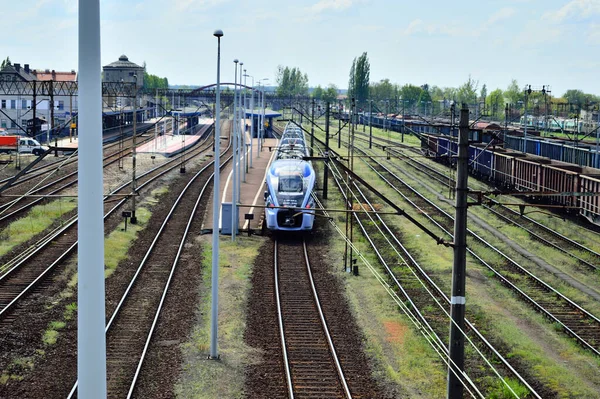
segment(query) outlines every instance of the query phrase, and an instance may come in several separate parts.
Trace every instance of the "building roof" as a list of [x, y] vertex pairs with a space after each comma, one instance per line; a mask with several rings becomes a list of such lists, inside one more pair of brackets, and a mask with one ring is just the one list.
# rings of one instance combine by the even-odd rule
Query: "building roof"
[[77, 81], [77, 73], [73, 70], [69, 72], [52, 71], [46, 70], [45, 71], [39, 70], [35, 70], [34, 73], [37, 77], [38, 80], [43, 81], [52, 81], [69, 82], [73, 82]]
[[[33, 74], [33, 70], [29, 69], [29, 64], [25, 64], [25, 69], [18, 63], [13, 63], [15, 64], [5, 66], [0, 72], [0, 80], [14, 80], [12, 77], [18, 77], [17, 80], [26, 81], [32, 81], [37, 80], [36, 76]], [[8, 76], [12, 76], [8, 79], [7, 78]]]
[[103, 67], [104, 69], [109, 68], [118, 68], [139, 69], [143, 69], [142, 67], [128, 60], [128, 57], [125, 55], [121, 55], [118, 60], [118, 61], [113, 62]]

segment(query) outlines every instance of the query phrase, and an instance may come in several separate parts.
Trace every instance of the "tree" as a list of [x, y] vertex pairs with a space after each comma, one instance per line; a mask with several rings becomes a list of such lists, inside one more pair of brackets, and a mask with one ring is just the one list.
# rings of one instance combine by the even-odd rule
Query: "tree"
[[395, 98], [398, 90], [396, 85], [392, 84], [389, 79], [386, 78], [378, 82], [371, 84], [369, 88], [369, 99], [376, 101], [382, 101], [388, 99]]
[[487, 89], [486, 84], [483, 84], [483, 85], [480, 92], [480, 100], [484, 102], [485, 103], [487, 96]]
[[355, 95], [356, 103], [357, 107], [361, 107], [365, 105], [368, 98], [369, 92], [370, 66], [367, 55], [367, 52], [364, 52], [358, 59], [356, 64], [355, 77]]
[[523, 101], [524, 97], [523, 91], [519, 87], [516, 79], [512, 79], [512, 80], [507, 89], [503, 94], [506, 101], [511, 104], [516, 105], [519, 101]]
[[11, 66], [12, 64], [9, 57], [7, 56], [8, 57], [4, 60], [2, 62], [0, 65], [0, 69], [2, 69], [7, 66]]
[[294, 96], [307, 95], [308, 91], [308, 76], [300, 71], [299, 68], [293, 67], [295, 68], [284, 67], [280, 65], [278, 68], [276, 81], [277, 81], [278, 86], [276, 91], [279, 96]]
[[357, 107], [364, 107], [369, 96], [370, 65], [368, 59], [367, 52], [364, 52], [362, 55], [354, 59], [350, 71], [348, 93], [348, 99], [355, 98]]
[[321, 100], [323, 96], [324, 91], [322, 87], [319, 84], [317, 87], [313, 89], [312, 96], [315, 100]]
[[337, 98], [338, 94], [338, 87], [333, 84], [329, 84], [328, 88], [323, 92], [322, 101], [327, 102], [333, 103]]
[[408, 107], [415, 106], [418, 102], [421, 96], [421, 92], [424, 90], [421, 87], [409, 84], [405, 84], [400, 90], [400, 95], [405, 102]]
[[503, 113], [504, 107], [504, 96], [502, 90], [498, 88], [490, 93], [486, 100], [486, 105], [490, 112], [492, 117], [500, 119]]
[[477, 93], [478, 81], [473, 80], [470, 74], [466, 83], [460, 86], [457, 91], [456, 96], [459, 103], [473, 104], [477, 102]]
[[355, 57], [352, 63], [351, 69], [350, 69], [348, 86], [347, 97], [350, 99], [354, 97], [355, 97], [355, 87], [356, 69], [356, 65], [357, 61], [356, 57]]
[[589, 95], [585, 94], [583, 91], [574, 89], [569, 89], [571, 90], [567, 90], [563, 96], [568, 103], [575, 104], [580, 108], [584, 106], [588, 101], [589, 103]]
[[430, 87], [429, 92], [432, 99], [432, 101], [438, 102], [444, 100], [445, 98], [443, 90], [439, 87], [434, 85]]

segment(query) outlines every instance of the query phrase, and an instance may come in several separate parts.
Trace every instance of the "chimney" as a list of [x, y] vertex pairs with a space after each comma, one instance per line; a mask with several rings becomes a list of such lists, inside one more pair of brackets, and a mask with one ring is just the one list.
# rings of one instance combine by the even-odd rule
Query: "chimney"
[[18, 72], [20, 71], [21, 67], [20, 63], [15, 63], [14, 66], [15, 70]]
[[29, 64], [24, 64], [24, 67], [25, 73], [30, 73], [29, 66]]

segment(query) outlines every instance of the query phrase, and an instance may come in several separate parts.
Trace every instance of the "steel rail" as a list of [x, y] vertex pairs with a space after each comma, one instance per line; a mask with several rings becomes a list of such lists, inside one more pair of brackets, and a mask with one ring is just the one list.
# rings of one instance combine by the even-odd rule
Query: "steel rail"
[[[169, 275], [166, 282], [150, 328], [131, 383], [128, 392], [127, 399], [133, 395], [138, 379], [144, 361], [162, 309], [172, 278], [176, 268], [196, 210], [203, 196], [204, 191], [214, 176], [213, 172], [202, 189], [196, 201], [185, 228], [184, 235], [179, 244], [176, 255], [173, 261]], [[112, 314], [105, 328], [105, 334], [107, 334], [123, 308], [125, 303], [129, 298], [129, 296], [148, 260], [155, 250], [158, 242], [171, 217], [189, 188], [199, 176], [203, 174], [213, 165], [214, 161], [211, 161], [200, 170], [196, 174], [187, 184], [174, 202], [172, 206], [147, 250], [135, 273]], [[67, 398], [71, 399], [77, 390], [78, 384], [78, 380], [76, 380]], [[232, 155], [221, 164], [221, 169], [234, 158]], [[229, 146], [223, 151], [223, 155], [229, 150]]]
[[[467, 230], [469, 234], [481, 243], [491, 249], [499, 255], [517, 271], [526, 277], [544, 292], [550, 292], [560, 299], [569, 307], [577, 311], [584, 317], [598, 326], [600, 326], [600, 320], [598, 318], [539, 278], [481, 237], [471, 230]], [[515, 283], [511, 282], [495, 268], [485, 262], [482, 263], [505, 283], [514, 290], [535, 308], [553, 321], [561, 326], [566, 333], [576, 339], [581, 345], [600, 357], [600, 349], [591, 344], [563, 322], [555, 315], [518, 287]], [[415, 189], [405, 182], [379, 162], [373, 160], [403, 185], [450, 221], [454, 220], [452, 216], [422, 195]], [[469, 253], [475, 256], [478, 260], [483, 260], [470, 249], [468, 249]], [[443, 230], [452, 237], [452, 234], [446, 229]], [[396, 185], [390, 184], [396, 190], [398, 190]], [[425, 213], [426, 217], [432, 219], [431, 216]]]
[[[21, 258], [8, 269], [0, 278], [0, 283], [4, 283], [6, 279], [28, 261], [30, 260], [54, 240], [76, 224], [79, 219], [75, 215], [68, 223], [58, 230], [53, 235], [44, 237], [44, 241], [39, 242], [34, 246], [34, 251], [26, 250], [27, 255]], [[4, 318], [20, 300], [24, 296], [41, 281], [69, 255], [70, 255], [77, 246], [78, 241], [76, 241], [34, 279], [14, 298], [3, 308], [0, 311], [0, 320]], [[139, 178], [149, 175], [164, 167], [165, 169], [137, 187], [138, 191], [142, 189], [167, 173], [177, 168], [179, 159], [175, 158], [140, 175]], [[126, 202], [128, 198], [123, 198], [112, 208], [104, 215], [104, 221], [110, 216]], [[120, 190], [129, 186], [130, 182], [126, 182], [111, 192], [115, 193]], [[198, 153], [202, 153], [211, 146], [199, 150]], [[105, 196], [104, 201], [111, 196]]]

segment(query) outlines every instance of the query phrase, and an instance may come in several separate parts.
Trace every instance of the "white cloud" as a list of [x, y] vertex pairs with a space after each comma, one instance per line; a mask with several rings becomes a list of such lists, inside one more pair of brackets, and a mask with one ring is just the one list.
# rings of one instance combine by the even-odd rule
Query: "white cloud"
[[319, 13], [329, 9], [334, 10], [341, 10], [346, 9], [352, 6], [352, 5], [356, 1], [352, 0], [321, 0], [309, 8], [314, 12]]
[[545, 13], [542, 18], [543, 19], [558, 23], [564, 22], [565, 20], [570, 19], [581, 20], [595, 15], [600, 14], [600, 0], [572, 0], [556, 11], [550, 11]]
[[501, 20], [509, 18], [515, 14], [515, 10], [516, 9], [507, 7], [508, 8], [503, 8], [498, 11], [490, 16], [487, 22], [487, 26], [495, 23]]
[[411, 21], [408, 26], [404, 32], [405, 35], [410, 35], [422, 32], [424, 24], [422, 20], [421, 19], [418, 19]]

